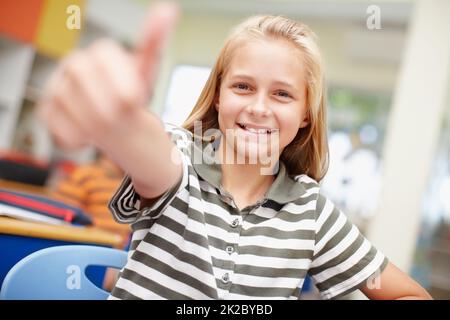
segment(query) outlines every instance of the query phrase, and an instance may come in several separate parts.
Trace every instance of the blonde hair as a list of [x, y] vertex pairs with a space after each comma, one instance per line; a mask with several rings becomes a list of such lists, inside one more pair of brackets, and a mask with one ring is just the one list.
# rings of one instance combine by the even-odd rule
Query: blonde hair
[[290, 144], [284, 148], [280, 158], [286, 166], [289, 175], [294, 176], [301, 174], [306, 174], [319, 182], [324, 176], [328, 167], [328, 156], [326, 116], [326, 102], [325, 87], [321, 57], [314, 33], [306, 25], [282, 16], [259, 15], [248, 18], [236, 27], [229, 37], [224, 45], [196, 104], [191, 113], [182, 126], [194, 133], [194, 121], [201, 121], [203, 134], [206, 130], [213, 128], [218, 129], [218, 114], [214, 106], [220, 89], [221, 81], [227, 72], [234, 52], [242, 41], [253, 39], [283, 39], [293, 44], [301, 51], [306, 69], [306, 103], [309, 123], [305, 128], [300, 128], [296, 136]]

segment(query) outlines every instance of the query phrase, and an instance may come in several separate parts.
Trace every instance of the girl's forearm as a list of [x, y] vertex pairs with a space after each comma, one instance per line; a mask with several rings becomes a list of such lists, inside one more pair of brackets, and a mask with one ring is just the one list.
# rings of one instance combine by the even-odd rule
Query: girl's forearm
[[433, 300], [433, 299], [426, 291], [422, 293], [417, 295], [411, 295], [400, 297], [394, 300]]
[[113, 131], [97, 141], [97, 146], [102, 149], [131, 177], [134, 186], [136, 190], [142, 197], [149, 198], [153, 198], [162, 194], [176, 182], [182, 173], [180, 157], [178, 153], [173, 150], [174, 146], [164, 129], [162, 122], [153, 114], [143, 109], [125, 114], [123, 124], [115, 127], [114, 126]]

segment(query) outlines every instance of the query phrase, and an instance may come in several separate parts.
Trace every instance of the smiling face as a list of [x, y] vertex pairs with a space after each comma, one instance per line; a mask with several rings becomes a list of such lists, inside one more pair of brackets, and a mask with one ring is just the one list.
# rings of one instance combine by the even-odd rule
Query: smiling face
[[299, 49], [292, 44], [284, 40], [269, 39], [250, 41], [237, 48], [234, 53], [227, 71], [221, 83], [219, 96], [215, 105], [218, 112], [218, 119], [220, 130], [224, 134], [226, 144], [238, 155], [248, 158], [256, 157], [262, 153], [268, 154], [271, 146], [276, 142], [278, 155], [291, 143], [296, 136], [299, 129], [308, 125], [306, 101], [306, 95], [305, 70]]

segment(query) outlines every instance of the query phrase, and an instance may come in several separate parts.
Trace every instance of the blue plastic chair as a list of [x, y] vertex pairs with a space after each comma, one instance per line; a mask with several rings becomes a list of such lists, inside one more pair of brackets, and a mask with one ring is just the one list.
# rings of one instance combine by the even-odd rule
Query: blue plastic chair
[[120, 269], [125, 265], [127, 258], [127, 251], [95, 246], [79, 245], [68, 245], [47, 248], [35, 252], [22, 259], [9, 271], [4, 280], [0, 293], [0, 299], [7, 300], [104, 300], [108, 297], [109, 293], [93, 284], [86, 275], [86, 267], [91, 266], [102, 266]]

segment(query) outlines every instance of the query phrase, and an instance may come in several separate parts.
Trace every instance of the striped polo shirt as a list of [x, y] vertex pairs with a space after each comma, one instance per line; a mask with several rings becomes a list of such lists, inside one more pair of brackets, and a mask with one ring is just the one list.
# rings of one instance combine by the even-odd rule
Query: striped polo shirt
[[[166, 125], [166, 130], [180, 153], [183, 163], [183, 174], [179, 182], [149, 207], [141, 207], [139, 195], [135, 192], [130, 178], [126, 177], [109, 203], [109, 207], [118, 223], [131, 223], [133, 234], [128, 259], [109, 298], [114, 299], [298, 299], [306, 276], [310, 275], [324, 299], [335, 298], [353, 291], [372, 276], [380, 273], [388, 263], [387, 258], [373, 246], [332, 202], [320, 193], [320, 185], [307, 175], [289, 176], [283, 163], [279, 161], [279, 170], [273, 183], [263, 198], [254, 204], [239, 210], [235, 204], [232, 195], [221, 187], [221, 165], [207, 158], [209, 153], [196, 144], [192, 133], [182, 128]], [[195, 152], [202, 152], [204, 161], [194, 161]]]

